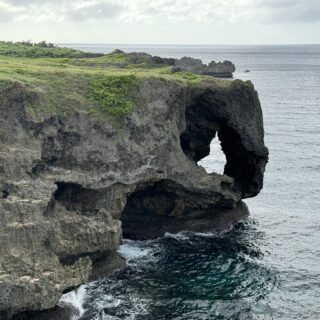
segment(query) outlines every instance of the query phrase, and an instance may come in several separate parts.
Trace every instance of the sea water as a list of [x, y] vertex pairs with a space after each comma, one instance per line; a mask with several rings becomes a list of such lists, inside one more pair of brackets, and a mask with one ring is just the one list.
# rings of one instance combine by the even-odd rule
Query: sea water
[[[251, 213], [249, 218], [237, 224], [232, 229], [219, 234], [213, 232], [207, 234], [184, 232], [175, 235], [167, 234], [158, 240], [140, 241], [125, 240], [119, 252], [128, 259], [128, 268], [110, 277], [86, 285], [81, 298], [81, 320], [120, 319], [150, 320], [161, 319], [189, 320], [206, 319], [320, 319], [320, 77], [320, 45], [298, 46], [141, 46], [123, 45], [68, 45], [68, 46], [87, 51], [108, 53], [117, 48], [127, 51], [142, 51], [161, 56], [179, 58], [185, 56], [201, 58], [204, 62], [230, 60], [238, 67], [233, 77], [252, 81], [258, 91], [264, 113], [265, 141], [270, 151], [270, 160], [266, 169], [264, 190], [255, 198], [246, 200]], [[215, 171], [222, 172], [225, 159], [218, 142], [213, 140], [210, 155], [200, 162], [208, 172]]]

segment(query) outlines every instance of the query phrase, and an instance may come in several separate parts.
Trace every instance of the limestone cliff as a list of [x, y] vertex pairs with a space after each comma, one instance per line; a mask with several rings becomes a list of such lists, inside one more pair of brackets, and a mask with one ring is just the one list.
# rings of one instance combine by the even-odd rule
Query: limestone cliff
[[[194, 84], [153, 77], [140, 82], [130, 94], [136, 102], [134, 110], [123, 117], [120, 124], [113, 121], [102, 120], [88, 113], [78, 112], [46, 116], [36, 120], [28, 114], [27, 107], [37, 99], [37, 94], [31, 94], [24, 85], [16, 84], [2, 91], [0, 99], [0, 314], [4, 317], [21, 311], [50, 309], [56, 305], [62, 293], [123, 266], [124, 261], [115, 253], [123, 236], [131, 238], [148, 238], [157, 237], [168, 231], [221, 229], [247, 215], [248, 211], [241, 199], [256, 196], [262, 188], [264, 171], [269, 152], [265, 146], [262, 114], [257, 93], [250, 82], [207, 80]], [[209, 174], [196, 163], [209, 154], [211, 140], [218, 135], [227, 160], [224, 175]]]

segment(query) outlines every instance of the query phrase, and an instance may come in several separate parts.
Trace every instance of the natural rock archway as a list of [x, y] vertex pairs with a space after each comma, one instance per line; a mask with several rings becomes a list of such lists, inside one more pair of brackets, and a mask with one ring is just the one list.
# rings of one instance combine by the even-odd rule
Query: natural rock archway
[[[262, 119], [259, 109], [255, 107], [260, 104], [257, 95], [246, 96], [247, 101], [240, 101], [244, 98], [239, 96], [240, 100], [235, 100], [231, 101], [223, 92], [208, 90], [195, 97], [190, 105], [186, 108], [186, 130], [180, 135], [181, 146], [186, 155], [192, 160], [197, 162], [210, 154], [210, 144], [213, 138], [218, 134], [222, 149], [226, 157], [226, 165], [224, 170], [224, 174], [235, 179], [235, 184], [238, 190], [241, 191], [242, 198], [252, 197], [258, 194], [263, 185], [263, 175], [268, 156], [268, 152], [263, 143], [263, 130]], [[247, 82], [248, 89], [252, 86], [250, 82]], [[240, 109], [242, 113], [241, 118], [239, 115]], [[235, 87], [238, 82], [234, 82]], [[260, 122], [258, 126], [256, 121]]]

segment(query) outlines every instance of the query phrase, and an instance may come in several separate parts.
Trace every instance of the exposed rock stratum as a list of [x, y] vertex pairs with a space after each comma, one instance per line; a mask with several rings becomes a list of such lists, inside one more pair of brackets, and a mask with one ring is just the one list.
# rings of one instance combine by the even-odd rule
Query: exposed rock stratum
[[[26, 113], [26, 106], [34, 97], [18, 86], [8, 89], [0, 98], [0, 315], [4, 317], [23, 311], [51, 309], [56, 305], [63, 292], [67, 292], [86, 282], [111, 272], [125, 264], [116, 252], [123, 236], [131, 238], [154, 238], [169, 232], [188, 230], [202, 231], [216, 229], [222, 229], [247, 215], [249, 211], [241, 199], [256, 196], [263, 186], [263, 176], [268, 157], [268, 151], [264, 144], [264, 134], [262, 113], [258, 96], [251, 82], [233, 81], [210, 81], [197, 85], [190, 85], [158, 79], [149, 79], [138, 85], [133, 94], [138, 100], [135, 110], [124, 118], [121, 126], [81, 113], [74, 113], [62, 116], [51, 116], [39, 121], [32, 120]], [[196, 163], [210, 153], [210, 141], [218, 135], [227, 161], [224, 175], [213, 173], [209, 174]]]

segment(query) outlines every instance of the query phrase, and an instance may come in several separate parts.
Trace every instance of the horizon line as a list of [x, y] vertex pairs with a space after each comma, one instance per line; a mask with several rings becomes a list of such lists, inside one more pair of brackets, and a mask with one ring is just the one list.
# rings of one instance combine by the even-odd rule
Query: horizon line
[[88, 42], [52, 42], [59, 45], [69, 44], [70, 45], [116, 45], [145, 46], [313, 46], [320, 45], [320, 43], [277, 43], [273, 44], [269, 43], [263, 44], [229, 44], [231, 43], [225, 44], [174, 44], [166, 43], [168, 44], [146, 43], [118, 43], [96, 42], [92, 43]]

